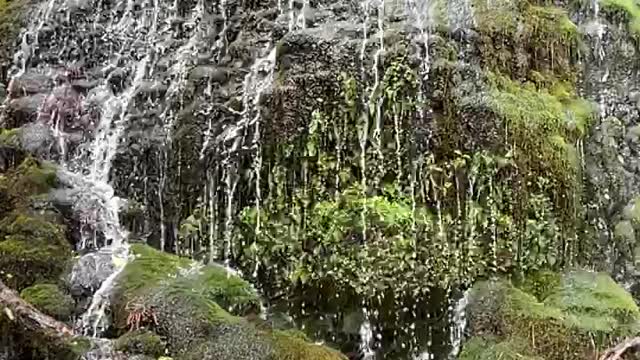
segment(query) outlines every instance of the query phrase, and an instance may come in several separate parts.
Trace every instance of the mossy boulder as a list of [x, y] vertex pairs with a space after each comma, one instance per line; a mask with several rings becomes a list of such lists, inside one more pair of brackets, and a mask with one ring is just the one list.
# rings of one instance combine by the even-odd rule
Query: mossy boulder
[[466, 344], [459, 358], [461, 360], [545, 360], [540, 357], [530, 354], [531, 351], [526, 342], [520, 339], [512, 339], [498, 342], [497, 338], [491, 337], [476, 337], [469, 340]]
[[23, 290], [20, 294], [23, 299], [31, 304], [44, 313], [62, 321], [68, 320], [72, 314], [74, 307], [73, 299], [67, 294], [63, 293], [55, 284], [37, 284]]
[[271, 336], [274, 346], [274, 353], [273, 360], [319, 360], [342, 359], [345, 357], [338, 352], [330, 348], [310, 343], [307, 338], [298, 332], [286, 331], [274, 331]]
[[[232, 274], [222, 266], [217, 265], [203, 266], [190, 260], [162, 252], [145, 245], [133, 244], [130, 249], [136, 258], [127, 265], [120, 276], [120, 291], [125, 300], [129, 301], [141, 296], [149, 294], [149, 290], [162, 288], [174, 294], [181, 289], [189, 289], [193, 295], [212, 301], [234, 314], [243, 315], [253, 311], [258, 311], [260, 303], [257, 293], [248, 282]], [[165, 280], [169, 277], [173, 277], [173, 281], [169, 283]]]
[[165, 351], [165, 344], [159, 335], [147, 330], [137, 330], [127, 333], [116, 340], [115, 341], [114, 346], [115, 350], [130, 354], [136, 354], [147, 355], [155, 357], [159, 357], [163, 355]]
[[64, 235], [64, 228], [60, 225], [39, 218], [18, 213], [14, 213], [0, 221], [0, 276], [7, 285], [17, 290], [21, 290], [37, 282], [57, 282], [72, 254], [71, 248]]
[[4, 174], [0, 178], [0, 189], [4, 189], [9, 193], [14, 207], [24, 208], [28, 206], [30, 199], [47, 194], [57, 183], [57, 169], [52, 163], [44, 162], [31, 157], [27, 157], [17, 166]]
[[[238, 316], [259, 312], [259, 297], [250, 284], [224, 268], [216, 265], [204, 266], [182, 258], [155, 250], [147, 246], [136, 244], [131, 249], [135, 257], [125, 268], [119, 278], [114, 311], [117, 327], [123, 330], [127, 327], [145, 326], [162, 337], [170, 354], [183, 359], [249, 360], [264, 359], [319, 359], [323, 360], [344, 359], [340, 354], [324, 347], [314, 345], [301, 339], [258, 327], [246, 318]], [[135, 324], [127, 323], [132, 314], [141, 320]], [[123, 344], [131, 338], [126, 335], [122, 339]]]
[[[623, 337], [633, 335], [637, 331], [640, 319], [640, 312], [631, 295], [613, 281], [608, 275], [576, 270], [556, 277], [548, 272], [534, 280], [525, 280], [520, 288], [505, 280], [492, 280], [479, 283], [472, 289], [472, 299], [469, 306], [470, 329], [473, 335], [479, 337], [495, 337], [495, 344], [512, 342], [515, 338], [525, 346], [518, 349], [530, 349], [527, 356], [540, 356], [547, 360], [589, 358]], [[494, 359], [490, 356], [485, 359]]]

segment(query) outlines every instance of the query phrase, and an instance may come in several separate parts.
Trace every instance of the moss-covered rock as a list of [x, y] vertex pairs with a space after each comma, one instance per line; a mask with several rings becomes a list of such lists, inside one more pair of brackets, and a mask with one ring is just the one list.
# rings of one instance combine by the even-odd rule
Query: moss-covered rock
[[[202, 266], [187, 259], [158, 251], [145, 245], [135, 244], [130, 248], [136, 258], [126, 266], [120, 277], [121, 286], [120, 290], [127, 300], [146, 294], [149, 289], [157, 288], [162, 282], [166, 291], [176, 292], [182, 289], [189, 289], [194, 295], [212, 301], [235, 314], [242, 315], [259, 309], [260, 301], [256, 292], [248, 282], [228, 272], [228, 270], [218, 265]], [[172, 276], [176, 278], [171, 283], [163, 282], [166, 278]], [[183, 276], [176, 277], [180, 272]]]
[[15, 213], [0, 221], [0, 275], [5, 283], [14, 289], [21, 290], [37, 282], [57, 282], [65, 267], [72, 254], [70, 246], [65, 238], [62, 226], [34, 217]]
[[544, 360], [540, 357], [531, 355], [530, 350], [526, 342], [519, 339], [514, 339], [498, 342], [492, 337], [476, 337], [471, 339], [466, 343], [462, 352], [459, 358], [461, 360]]
[[165, 345], [162, 339], [156, 334], [147, 330], [138, 330], [127, 333], [116, 340], [114, 344], [115, 350], [131, 354], [136, 354], [149, 355], [155, 357], [163, 356], [165, 349]]
[[530, 70], [541, 71], [549, 71], [565, 79], [571, 79], [574, 75], [573, 63], [572, 58], [578, 47], [580, 39], [577, 26], [571, 21], [565, 9], [559, 7], [546, 5], [540, 6], [534, 2], [526, 0], [500, 0], [496, 1], [480, 0], [474, 0], [476, 28], [480, 35], [478, 42], [481, 58], [485, 66], [492, 70], [496, 70], [514, 75], [514, 78], [521, 79], [528, 78]]
[[21, 131], [20, 127], [15, 129], [0, 129], [0, 146], [13, 147], [20, 147], [20, 137]]
[[303, 336], [297, 332], [283, 331], [274, 331], [271, 335], [274, 346], [274, 356], [270, 359], [277, 360], [321, 360], [344, 359], [343, 355], [333, 349], [311, 343]]
[[69, 295], [64, 293], [54, 284], [37, 284], [22, 290], [20, 295], [23, 299], [31, 304], [44, 313], [62, 321], [68, 320], [74, 310], [74, 304], [73, 300]]
[[[264, 359], [343, 359], [339, 353], [309, 343], [299, 338], [257, 327], [246, 319], [232, 314], [243, 315], [258, 309], [259, 299], [250, 284], [219, 266], [203, 266], [186, 259], [157, 251], [146, 245], [131, 245], [136, 258], [126, 266], [118, 280], [115, 309], [116, 325], [121, 328], [143, 325], [151, 329], [165, 340], [170, 354], [185, 359], [247, 360]], [[142, 320], [135, 324], [126, 324], [131, 315], [138, 316]], [[128, 344], [133, 336], [123, 335], [121, 345]], [[284, 344], [290, 344], [290, 349]]]
[[527, 292], [503, 280], [492, 280], [477, 284], [472, 291], [472, 300], [469, 307], [470, 328], [474, 336], [497, 337], [495, 343], [510, 342], [514, 339], [521, 339], [525, 347], [520, 350], [529, 348], [531, 356], [540, 356], [547, 360], [589, 358], [618, 339], [636, 333], [640, 319], [640, 313], [631, 296], [611, 279], [608, 275], [583, 271], [571, 271], [559, 277], [555, 277], [548, 273], [534, 281], [525, 281], [524, 289], [533, 291], [535, 295]]

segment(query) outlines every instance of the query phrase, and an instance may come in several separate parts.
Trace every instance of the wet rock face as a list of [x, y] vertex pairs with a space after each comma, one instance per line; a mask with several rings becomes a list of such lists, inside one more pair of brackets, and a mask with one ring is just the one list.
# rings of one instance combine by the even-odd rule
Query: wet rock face
[[584, 30], [588, 40], [594, 51], [587, 56], [580, 88], [587, 98], [597, 103], [599, 115], [591, 127], [591, 134], [584, 144], [585, 177], [589, 193], [595, 195], [589, 198], [587, 209], [587, 220], [595, 229], [602, 256], [596, 263], [605, 266], [604, 270], [613, 272], [617, 279], [628, 282], [634, 277], [632, 268], [634, 263], [633, 242], [617, 241], [616, 228], [623, 221], [633, 221], [633, 228], [638, 226], [637, 219], [631, 219], [625, 209], [633, 206], [640, 189], [638, 180], [640, 175], [640, 163], [637, 158], [640, 153], [640, 143], [637, 136], [640, 116], [640, 89], [638, 85], [639, 74], [636, 63], [637, 49], [626, 31], [617, 25], [601, 18], [601, 23], [586, 23]]
[[[79, 145], [93, 138], [100, 123], [108, 121], [123, 134], [116, 148], [112, 177], [118, 194], [144, 205], [146, 209], [144, 226], [134, 229], [157, 243], [164, 241], [172, 249], [180, 220], [192, 210], [204, 188], [206, 175], [224, 159], [242, 162], [255, 150], [252, 124], [247, 122], [257, 114], [256, 109], [246, 110], [259, 92], [265, 145], [301, 135], [313, 110], [328, 105], [321, 100], [339, 95], [336, 76], [341, 72], [357, 74], [361, 68], [373, 69], [374, 45], [364, 49], [364, 64], [359, 64], [363, 39], [360, 8], [356, 4], [327, 2], [293, 2], [293, 6], [275, 1], [182, 1], [174, 8], [174, 1], [135, 3], [89, 0], [58, 1], [52, 8], [49, 1], [41, 2], [31, 13], [32, 23], [16, 53], [11, 83], [7, 85], [7, 101], [0, 120], [4, 127], [13, 128], [36, 122], [51, 127], [54, 141], [48, 142], [48, 150], [67, 160], [90, 157], [93, 149]], [[257, 59], [266, 57], [272, 47], [277, 48], [275, 59], [264, 64], [276, 68], [274, 75], [267, 69], [253, 80], [246, 78]], [[388, 18], [400, 28], [409, 29], [402, 2], [389, 2]], [[370, 20], [367, 31], [375, 34], [375, 22]], [[246, 80], [256, 83], [247, 89]], [[404, 29], [394, 36], [404, 37]]]

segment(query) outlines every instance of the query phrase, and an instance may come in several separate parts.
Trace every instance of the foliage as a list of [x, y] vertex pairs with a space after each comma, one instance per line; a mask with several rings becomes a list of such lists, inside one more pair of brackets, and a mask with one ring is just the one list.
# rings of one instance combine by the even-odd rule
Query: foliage
[[37, 284], [23, 290], [20, 294], [23, 299], [44, 313], [62, 321], [69, 319], [73, 312], [74, 308], [74, 304], [73, 300], [68, 294], [64, 294], [55, 284]]

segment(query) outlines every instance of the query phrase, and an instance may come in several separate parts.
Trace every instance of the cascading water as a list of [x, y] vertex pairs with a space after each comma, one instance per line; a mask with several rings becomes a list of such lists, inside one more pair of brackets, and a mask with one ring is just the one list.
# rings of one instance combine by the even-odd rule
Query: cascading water
[[454, 302], [453, 306], [449, 308], [451, 315], [450, 324], [450, 338], [451, 350], [448, 356], [449, 359], [457, 359], [460, 352], [462, 343], [464, 339], [465, 332], [467, 325], [466, 309], [469, 301], [470, 291], [468, 290], [462, 294], [458, 300]]
[[[353, 7], [306, 0], [282, 0], [263, 8], [262, 2], [156, 0], [101, 2], [98, 10], [86, 10], [76, 22], [79, 36], [101, 34], [100, 38], [80, 39], [65, 33], [48, 38], [49, 20], [57, 17], [61, 0], [44, 2], [37, 19], [23, 38], [23, 50], [16, 58], [15, 77], [34, 72], [55, 72], [60, 63], [87, 71], [97, 86], [59, 77], [37, 120], [48, 124], [55, 140], [51, 157], [60, 162], [60, 181], [68, 188], [56, 194], [72, 204], [81, 226], [78, 250], [86, 251], [73, 270], [71, 282], [93, 292], [92, 300], [77, 326], [86, 335], [101, 336], [108, 327], [109, 297], [129, 257], [128, 238], [145, 240], [162, 250], [224, 263], [229, 275], [250, 274], [258, 281], [270, 263], [260, 258], [274, 242], [289, 256], [299, 249], [285, 242], [310, 229], [303, 239], [305, 256], [301, 276], [285, 266], [276, 270], [309, 282], [307, 271], [329, 272], [328, 277], [355, 277], [338, 285], [355, 289], [356, 306], [367, 306], [364, 318], [342, 330], [342, 309], [320, 316], [320, 320], [330, 319], [332, 341], [342, 336], [367, 359], [396, 355], [424, 360], [458, 357], [464, 339], [468, 292], [459, 297], [448, 290], [460, 285], [430, 282], [428, 290], [411, 288], [401, 277], [379, 293], [370, 283], [396, 279], [382, 269], [393, 256], [380, 260], [377, 247], [389, 243], [409, 250], [399, 255], [402, 275], [423, 267], [456, 268], [452, 276], [467, 279], [466, 261], [475, 254], [477, 242], [486, 240], [487, 272], [499, 268], [507, 250], [501, 249], [505, 209], [494, 206], [501, 189], [495, 178], [483, 178], [492, 164], [470, 165], [472, 159], [461, 158], [451, 167], [442, 166], [430, 146], [440, 146], [432, 124], [456, 116], [439, 97], [456, 97], [443, 91], [475, 92], [465, 75], [483, 72], [471, 54], [475, 16], [471, 0], [452, 0], [445, 5], [449, 31], [445, 36], [438, 24], [442, 3], [430, 0], [402, 0], [404, 14], [387, 14], [395, 0], [361, 0]], [[362, 245], [353, 261], [336, 270], [314, 268], [316, 258], [333, 257], [331, 240], [318, 244], [325, 232], [312, 216], [321, 205], [329, 209], [322, 220], [330, 222], [343, 215], [333, 234], [345, 237], [339, 246]], [[279, 146], [308, 131], [306, 120], [319, 126], [314, 151], [286, 154], [286, 169], [280, 171]], [[143, 207], [144, 231], [136, 231], [122, 208], [135, 203]], [[76, 120], [96, 110], [98, 114], [86, 122], [80, 143], [64, 114], [72, 112]], [[298, 315], [288, 308], [295, 323], [324, 305], [303, 299]], [[99, 43], [83, 64], [71, 50], [73, 41], [84, 46]], [[72, 110], [48, 107], [70, 93], [79, 99]], [[460, 85], [452, 89], [431, 89], [440, 86], [443, 69]], [[339, 77], [354, 87], [337, 96], [336, 73], [344, 71]], [[477, 99], [461, 95], [465, 113], [477, 110]], [[611, 113], [605, 92], [598, 92], [602, 118]], [[393, 77], [406, 80], [399, 90], [384, 88]], [[185, 237], [175, 230], [189, 219], [192, 233]], [[611, 81], [603, 65], [596, 82], [599, 86]], [[258, 238], [249, 250], [242, 248], [252, 232]], [[483, 148], [465, 137], [464, 150]], [[256, 217], [239, 230], [245, 212]], [[599, 22], [599, 2], [592, 2], [593, 17]], [[279, 224], [273, 213], [295, 219]], [[399, 194], [388, 194], [385, 185], [397, 186]], [[606, 42], [602, 27], [597, 30], [598, 43]], [[604, 61], [603, 47], [597, 47], [596, 59]], [[346, 111], [336, 104], [349, 97]], [[438, 256], [424, 258], [424, 247]], [[39, 56], [48, 45], [49, 58]], [[339, 70], [328, 60], [339, 59]], [[347, 290], [334, 296], [352, 296]], [[369, 264], [374, 270], [357, 270]], [[56, 53], [55, 64], [46, 64]], [[410, 39], [398, 45], [400, 36]]]

